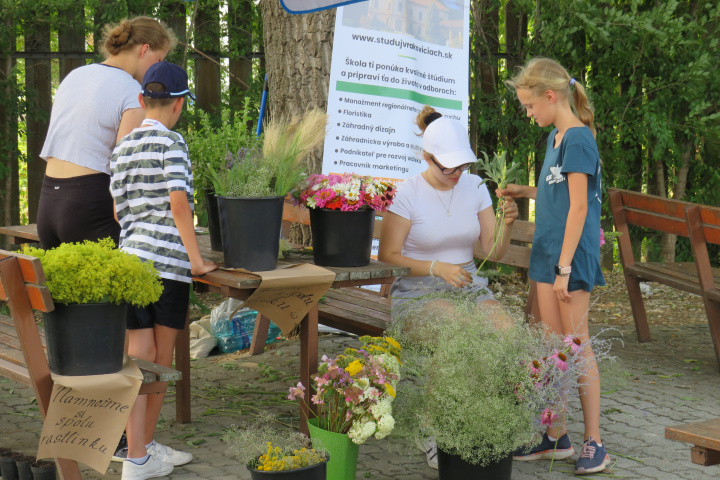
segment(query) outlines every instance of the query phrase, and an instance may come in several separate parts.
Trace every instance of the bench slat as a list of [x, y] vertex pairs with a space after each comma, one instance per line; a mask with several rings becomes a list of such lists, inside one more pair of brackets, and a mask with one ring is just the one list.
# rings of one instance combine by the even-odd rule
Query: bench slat
[[714, 244], [720, 244], [720, 208], [699, 205], [698, 207], [700, 220], [702, 225], [705, 241]]
[[685, 237], [689, 237], [687, 226], [685, 221], [684, 214], [678, 218], [662, 215], [654, 214], [626, 207], [624, 209], [627, 222], [629, 224], [678, 235]]
[[693, 204], [687, 202], [655, 196], [633, 191], [620, 189], [612, 189], [620, 192], [622, 198], [622, 202], [626, 208], [631, 208], [646, 212], [664, 215], [677, 218], [684, 218], [684, 208]]
[[45, 283], [46, 278], [41, 266], [40, 259], [35, 257], [14, 252], [4, 251], [6, 250], [0, 250], [0, 259], [12, 256], [18, 259], [18, 261], [23, 279], [26, 283], [39, 284]]
[[319, 323], [348, 332], [360, 335], [366, 335], [381, 336], [388, 324], [389, 320], [389, 315], [382, 319], [373, 318], [366, 315], [362, 315], [355, 311], [352, 311], [329, 304], [321, 304], [319, 307]]
[[665, 428], [665, 437], [671, 439], [686, 442], [698, 446], [714, 450], [720, 450], [720, 418], [717, 418], [701, 422], [691, 423]]
[[4, 377], [21, 384], [32, 387], [32, 383], [27, 368], [4, 360], [0, 358], [0, 376]]
[[701, 295], [701, 290], [696, 277], [693, 281], [689, 280], [686, 275], [676, 269], [662, 267], [667, 264], [643, 263], [635, 263], [637, 264], [627, 266], [625, 271], [641, 280], [656, 282], [696, 295]]
[[320, 309], [320, 316], [322, 317], [324, 311], [329, 311], [331, 306], [333, 312], [340, 310], [346, 311], [348, 316], [356, 320], [356, 321], [361, 318], [370, 319], [375, 319], [387, 323], [390, 319], [390, 311], [381, 311], [371, 308], [367, 308], [352, 301], [347, 301], [341, 298], [337, 299], [327, 298]]

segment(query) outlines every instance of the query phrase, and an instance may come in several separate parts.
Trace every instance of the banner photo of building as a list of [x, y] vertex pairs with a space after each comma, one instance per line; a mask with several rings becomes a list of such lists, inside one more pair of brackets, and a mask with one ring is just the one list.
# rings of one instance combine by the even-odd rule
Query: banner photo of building
[[424, 105], [430, 105], [443, 114], [467, 124], [469, 64], [469, 0], [370, 0], [337, 9], [328, 102], [329, 127], [324, 150], [323, 173], [343, 173], [350, 172], [398, 181], [421, 172], [427, 167], [420, 153], [421, 141], [414, 119]]
[[281, 5], [288, 13], [297, 14], [309, 13], [329, 9], [368, 0], [281, 0]]

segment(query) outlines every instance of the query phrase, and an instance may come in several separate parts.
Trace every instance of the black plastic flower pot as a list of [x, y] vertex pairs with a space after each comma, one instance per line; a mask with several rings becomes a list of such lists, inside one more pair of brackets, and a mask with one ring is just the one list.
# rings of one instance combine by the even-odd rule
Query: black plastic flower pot
[[232, 268], [241, 268], [251, 271], [262, 271], [273, 270], [277, 268], [284, 201], [283, 196], [257, 198], [235, 197], [225, 197], [216, 195], [220, 219], [225, 267]]
[[346, 211], [326, 209], [310, 209], [312, 240], [314, 261], [317, 266], [356, 267], [368, 265], [370, 261], [375, 215], [375, 210], [367, 209], [352, 211]]
[[10, 451], [0, 456], [0, 475], [3, 480], [18, 480], [19, 477], [16, 462], [17, 459], [23, 457], [23, 454], [20, 452], [16, 452]]
[[61, 304], [55, 303], [55, 310], [44, 314], [44, 319], [48, 359], [51, 372], [61, 375], [76, 376], [116, 373], [122, 369], [124, 351], [125, 333], [127, 325], [127, 305], [108, 303], [82, 304]]
[[438, 470], [440, 480], [455, 480], [459, 479], [468, 480], [510, 480], [513, 466], [512, 452], [505, 458], [484, 466], [472, 464], [464, 460], [458, 455], [453, 455], [438, 449]]
[[251, 477], [251, 480], [326, 480], [327, 472], [327, 461], [313, 465], [293, 470], [279, 471], [263, 471], [257, 470], [247, 467]]
[[205, 193], [206, 203], [206, 207], [208, 218], [208, 227], [210, 238], [210, 243], [212, 251], [221, 251], [223, 250], [221, 229], [218, 208], [217, 200], [214, 192], [210, 190], [206, 190]]
[[24, 456], [20, 457], [17, 457], [15, 461], [18, 473], [18, 480], [33, 480], [33, 474], [31, 468], [31, 464], [36, 462], [36, 457], [32, 456]]
[[57, 473], [56, 472], [56, 464], [52, 461], [39, 461], [31, 465], [31, 469], [33, 474], [34, 480], [56, 480]]

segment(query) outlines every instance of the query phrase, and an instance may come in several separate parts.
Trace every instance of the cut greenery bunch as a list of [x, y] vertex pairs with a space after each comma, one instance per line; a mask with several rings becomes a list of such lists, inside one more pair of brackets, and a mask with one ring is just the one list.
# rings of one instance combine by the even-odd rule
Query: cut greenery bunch
[[302, 119], [295, 118], [291, 121], [272, 121], [266, 126], [261, 149], [253, 145], [235, 156], [233, 164], [224, 169], [209, 168], [216, 194], [223, 196], [242, 197], [261, 197], [284, 196], [307, 176], [305, 158], [312, 150], [322, 143], [325, 138], [327, 115], [318, 109], [313, 109], [306, 113]]
[[[477, 168], [485, 173], [484, 178], [479, 185], [485, 184], [489, 180], [495, 183], [500, 190], [504, 189], [510, 183], [517, 183], [522, 181], [522, 171], [518, 163], [512, 163], [508, 166], [506, 160], [506, 151], [499, 155], [495, 152], [491, 161], [486, 152], [482, 152], [483, 158], [479, 158], [477, 162]], [[505, 202], [505, 198], [501, 196], [498, 200], [498, 208], [499, 216], [496, 216], [493, 246], [478, 268], [478, 274], [485, 263], [495, 251], [498, 243], [502, 243], [504, 234], [505, 214], [504, 210]]]
[[280, 427], [276, 417], [268, 413], [260, 413], [257, 417], [238, 426], [233, 425], [226, 430], [222, 438], [229, 445], [226, 453], [251, 469], [266, 471], [281, 471], [307, 467], [327, 460], [327, 455], [321, 448], [312, 448], [315, 442], [298, 431]]
[[246, 99], [243, 111], [238, 111], [232, 117], [225, 109], [222, 114], [221, 123], [218, 127], [212, 122], [209, 114], [200, 109], [200, 128], [191, 130], [185, 135], [193, 168], [195, 185], [206, 190], [213, 190], [213, 178], [210, 170], [221, 171], [229, 168], [240, 159], [244, 158], [248, 151], [260, 149], [260, 143], [255, 133], [249, 126], [251, 122], [249, 99]]
[[139, 306], [145, 306], [158, 300], [163, 289], [157, 271], [150, 262], [144, 262], [138, 257], [115, 248], [113, 240], [106, 238], [97, 242], [85, 241], [81, 243], [64, 243], [56, 248], [47, 250], [27, 246], [23, 253], [39, 258], [46, 276], [46, 283], [54, 302], [65, 304], [112, 302], [118, 304], [127, 303]]

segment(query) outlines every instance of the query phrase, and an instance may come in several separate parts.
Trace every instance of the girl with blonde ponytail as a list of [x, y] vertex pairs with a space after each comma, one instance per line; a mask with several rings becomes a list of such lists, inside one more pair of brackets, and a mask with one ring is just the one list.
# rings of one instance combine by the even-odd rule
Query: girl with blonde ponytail
[[[581, 402], [585, 426], [583, 447], [575, 467], [575, 474], [588, 474], [603, 471], [611, 461], [601, 440], [599, 425], [600, 413], [600, 381], [595, 357], [589, 344], [588, 317], [590, 293], [595, 285], [605, 285], [600, 263], [601, 164], [595, 137], [594, 114], [582, 84], [574, 78], [556, 61], [545, 58], [536, 58], [528, 62], [507, 84], [514, 89], [528, 117], [541, 127], [554, 126], [548, 138], [544, 162], [537, 187], [510, 184], [501, 193], [507, 197], [518, 198], [526, 197], [535, 199], [536, 228], [531, 253], [529, 277], [537, 283], [541, 321], [556, 333], [574, 336], [581, 340], [587, 369], [579, 378]], [[550, 426], [539, 445], [519, 450], [514, 455], [515, 460], [560, 459], [571, 457], [574, 453], [564, 421]]]

